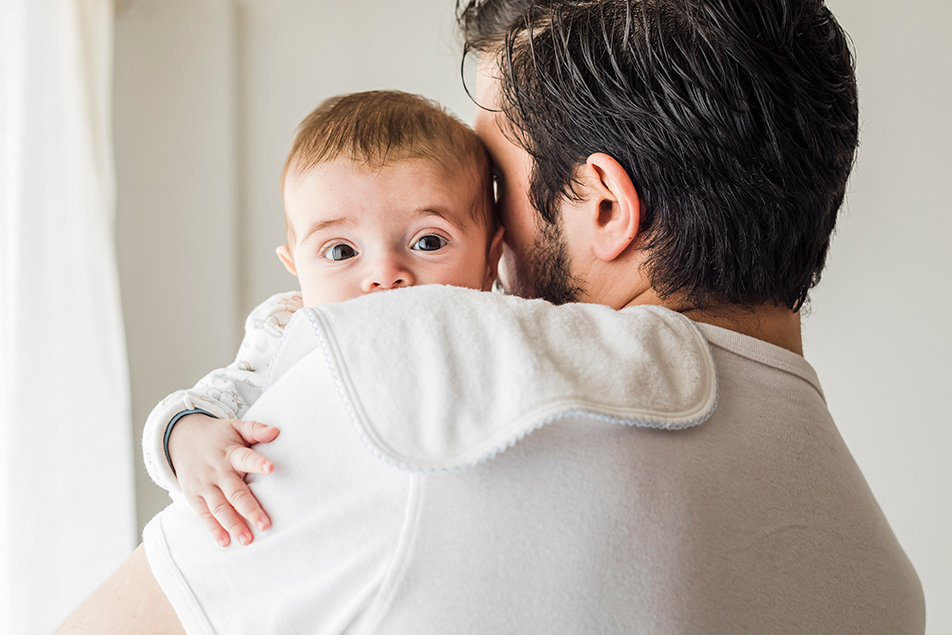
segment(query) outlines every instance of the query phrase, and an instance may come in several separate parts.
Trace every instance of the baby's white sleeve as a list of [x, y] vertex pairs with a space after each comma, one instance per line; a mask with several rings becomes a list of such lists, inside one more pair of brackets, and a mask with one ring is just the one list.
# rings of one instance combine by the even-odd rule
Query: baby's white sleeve
[[157, 485], [171, 492], [179, 492], [180, 488], [165, 456], [164, 438], [169, 422], [178, 414], [184, 411], [199, 409], [221, 419], [239, 419], [262, 394], [270, 363], [277, 349], [285, 328], [294, 312], [302, 306], [301, 292], [287, 292], [274, 295], [253, 310], [245, 321], [245, 334], [234, 363], [213, 371], [204, 377], [191, 389], [176, 391], [157, 404], [148, 417], [143, 430], [142, 446], [144, 463], [150, 476]]

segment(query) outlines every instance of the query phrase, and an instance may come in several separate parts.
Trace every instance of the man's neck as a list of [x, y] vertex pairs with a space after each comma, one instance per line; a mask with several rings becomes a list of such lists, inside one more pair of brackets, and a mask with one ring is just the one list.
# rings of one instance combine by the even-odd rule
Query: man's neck
[[744, 307], [728, 304], [716, 304], [703, 309], [694, 308], [677, 295], [661, 299], [651, 286], [648, 278], [642, 274], [644, 250], [634, 249], [608, 263], [590, 259], [595, 265], [584, 270], [575, 278], [585, 280], [578, 301], [603, 304], [616, 309], [638, 305], [658, 305], [681, 313], [694, 321], [714, 325], [773, 344], [803, 356], [802, 346], [800, 316], [786, 307], [769, 304], [752, 307]]
[[800, 315], [786, 308], [769, 305], [764, 305], [753, 309], [739, 309], [731, 308], [727, 310], [721, 308], [703, 310], [693, 309], [681, 310], [680, 312], [694, 321], [709, 324], [731, 330], [766, 342], [803, 356]]
[[731, 305], [717, 305], [703, 309], [690, 308], [678, 299], [672, 298], [661, 299], [649, 289], [630, 300], [626, 306], [649, 304], [659, 305], [681, 313], [692, 320], [724, 328], [774, 345], [786, 349], [799, 355], [803, 356], [800, 315], [785, 307], [767, 304], [751, 308], [738, 307]]

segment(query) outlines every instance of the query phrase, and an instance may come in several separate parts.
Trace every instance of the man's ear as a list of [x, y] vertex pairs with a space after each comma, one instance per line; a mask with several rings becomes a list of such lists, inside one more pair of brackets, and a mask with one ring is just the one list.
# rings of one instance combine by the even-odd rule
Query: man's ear
[[293, 259], [293, 257], [287, 245], [281, 245], [276, 248], [276, 253], [279, 258], [285, 267], [292, 275], [297, 276], [296, 269]]
[[590, 217], [592, 224], [592, 248], [596, 257], [605, 262], [614, 260], [630, 246], [637, 235], [642, 215], [642, 202], [629, 176], [622, 166], [612, 157], [603, 153], [596, 153], [589, 156], [584, 167], [588, 174], [589, 195], [586, 205], [591, 212]]
[[492, 284], [498, 276], [498, 265], [502, 255], [503, 249], [503, 244], [504, 228], [501, 224], [497, 229], [490, 243], [487, 253], [487, 272], [484, 286], [484, 290], [488, 290], [492, 288]]

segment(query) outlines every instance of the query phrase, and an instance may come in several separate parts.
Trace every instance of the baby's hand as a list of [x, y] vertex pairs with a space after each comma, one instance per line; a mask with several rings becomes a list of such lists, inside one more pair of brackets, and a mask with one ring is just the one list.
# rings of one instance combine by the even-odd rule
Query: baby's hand
[[169, 439], [168, 450], [180, 485], [188, 501], [221, 547], [230, 545], [230, 535], [246, 546], [254, 538], [243, 518], [262, 531], [270, 527], [270, 520], [243, 479], [246, 473], [270, 474], [273, 470], [273, 463], [249, 447], [254, 444], [273, 441], [279, 434], [278, 428], [251, 421], [218, 419], [201, 414], [190, 414], [176, 422]]

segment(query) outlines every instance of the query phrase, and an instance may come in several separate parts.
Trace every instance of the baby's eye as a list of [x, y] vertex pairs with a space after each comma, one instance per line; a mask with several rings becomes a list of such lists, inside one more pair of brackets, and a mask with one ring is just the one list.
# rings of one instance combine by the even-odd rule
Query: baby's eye
[[411, 249], [423, 251], [435, 251], [440, 249], [447, 244], [447, 240], [439, 235], [426, 235], [419, 238], [413, 245]]
[[325, 250], [324, 257], [333, 261], [341, 261], [355, 257], [357, 253], [356, 249], [351, 245], [344, 243], [338, 243]]

